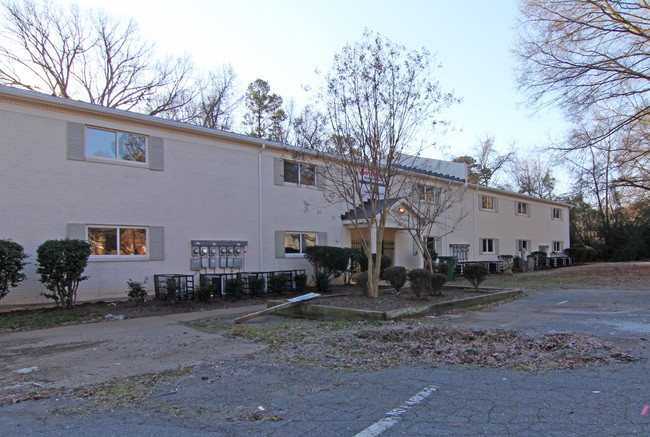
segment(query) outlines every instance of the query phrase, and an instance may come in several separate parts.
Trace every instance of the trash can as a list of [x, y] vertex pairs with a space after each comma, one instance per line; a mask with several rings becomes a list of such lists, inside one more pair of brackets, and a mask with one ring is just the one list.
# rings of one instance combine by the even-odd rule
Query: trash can
[[447, 277], [448, 280], [454, 280], [455, 270], [456, 266], [458, 262], [458, 258], [453, 256], [439, 256], [438, 258], [439, 262], [446, 264], [448, 264], [450, 267]]

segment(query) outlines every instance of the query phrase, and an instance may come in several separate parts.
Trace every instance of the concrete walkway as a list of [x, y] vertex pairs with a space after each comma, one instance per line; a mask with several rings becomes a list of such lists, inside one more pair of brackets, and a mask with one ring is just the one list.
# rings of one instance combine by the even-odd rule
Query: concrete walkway
[[215, 318], [228, 321], [240, 315], [264, 309], [264, 305], [251, 306], [160, 316], [128, 319], [59, 327], [47, 329], [0, 334], [0, 390], [25, 384], [50, 388], [66, 387], [71, 388], [109, 380], [113, 378], [167, 370], [243, 356], [263, 349], [261, 345], [226, 339], [216, 334], [192, 328], [187, 322], [203, 318]]

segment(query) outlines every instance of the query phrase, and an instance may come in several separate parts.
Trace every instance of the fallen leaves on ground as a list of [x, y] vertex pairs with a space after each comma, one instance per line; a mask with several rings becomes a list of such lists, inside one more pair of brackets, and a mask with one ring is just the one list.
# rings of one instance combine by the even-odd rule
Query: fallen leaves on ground
[[[303, 324], [287, 325], [267, 332], [267, 336], [262, 337], [257, 333], [247, 338], [265, 342], [270, 346], [264, 354], [265, 359], [271, 358], [280, 363], [324, 367], [336, 370], [363, 370], [411, 364], [451, 364], [509, 368], [533, 371], [540, 371], [552, 369], [570, 369], [584, 366], [632, 361], [637, 359], [611, 343], [599, 338], [567, 333], [549, 334], [532, 337], [510, 330], [477, 330], [446, 327], [440, 328], [416, 322], [390, 322], [379, 324], [357, 322], [332, 330], [319, 329], [320, 324], [314, 324], [307, 327]], [[245, 330], [232, 331], [235, 336], [246, 337]]]

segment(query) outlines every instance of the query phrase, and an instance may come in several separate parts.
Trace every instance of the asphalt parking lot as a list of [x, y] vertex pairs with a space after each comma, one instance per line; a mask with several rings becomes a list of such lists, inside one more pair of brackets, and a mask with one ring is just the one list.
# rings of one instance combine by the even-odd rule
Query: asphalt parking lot
[[648, 361], [648, 339], [650, 331], [650, 290], [562, 290], [529, 293], [521, 299], [485, 310], [425, 319], [428, 323], [490, 329], [516, 329], [525, 334], [560, 332], [575, 332], [612, 339], [637, 357], [637, 361], [569, 370], [553, 370], [537, 374], [521, 370], [421, 365], [395, 367], [379, 371], [337, 373], [316, 369], [286, 367], [241, 359], [198, 364], [188, 377], [156, 386], [156, 393], [133, 408], [99, 412], [79, 410], [79, 401], [61, 397], [26, 402], [0, 408], [2, 419], [1, 435], [70, 435], [173, 436], [177, 435], [346, 436], [442, 435], [541, 436], [650, 435], [650, 399]]

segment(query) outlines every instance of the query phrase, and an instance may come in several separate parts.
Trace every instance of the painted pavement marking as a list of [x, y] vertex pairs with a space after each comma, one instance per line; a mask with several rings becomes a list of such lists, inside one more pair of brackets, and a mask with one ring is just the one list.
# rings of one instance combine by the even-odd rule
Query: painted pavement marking
[[356, 437], [376, 437], [400, 421], [400, 416], [419, 404], [437, 390], [437, 387], [433, 386], [427, 386], [415, 395], [411, 397], [402, 405], [387, 412], [386, 417], [370, 426], [354, 436]]

